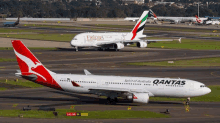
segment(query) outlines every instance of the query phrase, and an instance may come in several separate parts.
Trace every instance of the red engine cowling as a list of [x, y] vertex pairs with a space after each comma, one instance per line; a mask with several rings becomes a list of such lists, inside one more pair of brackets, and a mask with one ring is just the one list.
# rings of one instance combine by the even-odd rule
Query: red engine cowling
[[133, 102], [144, 103], [148, 103], [149, 101], [149, 94], [147, 93], [133, 93]]

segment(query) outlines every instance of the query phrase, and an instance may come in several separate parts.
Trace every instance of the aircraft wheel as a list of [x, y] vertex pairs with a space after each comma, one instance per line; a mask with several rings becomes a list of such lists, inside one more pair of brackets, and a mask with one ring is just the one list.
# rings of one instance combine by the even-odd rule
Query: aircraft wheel
[[112, 105], [116, 104], [117, 99], [116, 101], [117, 98], [113, 99], [112, 100], [109, 96], [107, 99], [107, 105]]
[[75, 47], [76, 53], [78, 51], [78, 47]]
[[186, 105], [189, 105], [190, 99], [190, 97], [188, 97], [186, 103]]

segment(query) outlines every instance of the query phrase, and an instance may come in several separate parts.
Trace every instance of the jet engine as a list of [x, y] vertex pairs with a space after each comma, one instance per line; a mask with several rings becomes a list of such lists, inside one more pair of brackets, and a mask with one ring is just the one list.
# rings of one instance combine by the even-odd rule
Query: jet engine
[[142, 41], [141, 42], [137, 42], [137, 47], [142, 48], [143, 48], [147, 47], [147, 43]]
[[114, 43], [114, 48], [116, 49], [120, 49], [124, 48], [124, 44], [120, 43], [116, 43], [115, 45]]
[[130, 100], [133, 101], [133, 94], [131, 93], [124, 93], [120, 95], [118, 96], [120, 96], [126, 99], [126, 100]]
[[133, 93], [133, 102], [144, 103], [148, 103], [149, 101], [149, 94], [147, 93]]
[[177, 24], [179, 23], [179, 20], [175, 20], [174, 23]]

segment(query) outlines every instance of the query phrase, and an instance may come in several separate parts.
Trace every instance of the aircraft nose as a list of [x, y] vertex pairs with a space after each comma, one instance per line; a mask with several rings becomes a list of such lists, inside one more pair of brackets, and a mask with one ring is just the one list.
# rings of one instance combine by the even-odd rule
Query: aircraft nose
[[70, 44], [73, 48], [75, 45], [74, 40], [71, 40]]
[[206, 88], [205, 90], [206, 94], [207, 94], [211, 92], [211, 89], [207, 87]]

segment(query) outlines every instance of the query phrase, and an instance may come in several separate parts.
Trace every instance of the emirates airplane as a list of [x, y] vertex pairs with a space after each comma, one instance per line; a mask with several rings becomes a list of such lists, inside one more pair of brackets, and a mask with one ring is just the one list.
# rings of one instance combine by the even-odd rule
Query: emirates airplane
[[74, 46], [77, 52], [78, 50], [78, 48], [90, 47], [94, 47], [99, 49], [97, 50], [114, 49], [117, 51], [123, 48], [128, 45], [135, 43], [137, 44], [137, 47], [141, 48], [145, 48], [150, 42], [161, 41], [174, 41], [172, 40], [145, 40], [141, 39], [146, 37], [146, 35], [143, 35], [144, 27], [148, 17], [152, 17], [155, 15], [151, 12], [153, 11], [144, 11], [139, 19], [131, 32], [107, 32], [101, 33], [93, 32], [81, 33], [77, 35], [72, 39], [70, 43], [73, 48]]
[[189, 103], [190, 97], [201, 96], [207, 94], [211, 92], [211, 90], [203, 84], [203, 83], [187, 79], [162, 78], [144, 77], [118, 76], [114, 76], [92, 75], [89, 71], [85, 70], [85, 75], [71, 74], [58, 74], [53, 72], [49, 70], [45, 67], [43, 65], [32, 53], [20, 40], [12, 40], [12, 44], [17, 60], [20, 70], [15, 75], [45, 86], [64, 91], [79, 93], [92, 94], [106, 96], [107, 98], [107, 102], [110, 104], [117, 102], [117, 97], [123, 97], [131, 100], [134, 102], [144, 103], [148, 103], [150, 96], [159, 97], [187, 97], [187, 103]]

